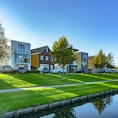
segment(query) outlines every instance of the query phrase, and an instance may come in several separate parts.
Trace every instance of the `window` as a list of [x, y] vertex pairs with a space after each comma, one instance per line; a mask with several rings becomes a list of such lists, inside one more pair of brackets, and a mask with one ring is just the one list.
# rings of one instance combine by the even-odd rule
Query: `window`
[[15, 53], [15, 57], [13, 58], [15, 58], [15, 62], [20, 63], [30, 63], [30, 54], [25, 54], [19, 53]]
[[53, 61], [53, 57], [51, 55], [50, 57], [50, 61]]
[[44, 56], [42, 54], [40, 57], [40, 60], [44, 60]]
[[19, 58], [19, 62], [23, 63], [24, 59], [23, 61], [23, 56], [20, 55]]
[[40, 68], [47, 68], [49, 71], [49, 64], [40, 64]]
[[46, 48], [46, 52], [48, 52], [48, 48]]
[[50, 65], [50, 70], [52, 70], [53, 69], [53, 65]]
[[18, 44], [18, 51], [21, 52], [25, 52], [25, 46], [21, 44]]
[[49, 57], [47, 56], [45, 56], [45, 60], [48, 61], [49, 59]]
[[72, 64], [76, 65], [76, 61], [72, 61], [74, 62]]

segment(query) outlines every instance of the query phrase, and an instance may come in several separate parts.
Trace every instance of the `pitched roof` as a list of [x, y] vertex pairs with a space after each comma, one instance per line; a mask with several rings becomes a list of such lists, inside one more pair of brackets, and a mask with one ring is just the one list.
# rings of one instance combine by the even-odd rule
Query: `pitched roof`
[[45, 46], [37, 48], [31, 50], [31, 54], [38, 53], [40, 54], [44, 49], [48, 48], [50, 50], [48, 46]]

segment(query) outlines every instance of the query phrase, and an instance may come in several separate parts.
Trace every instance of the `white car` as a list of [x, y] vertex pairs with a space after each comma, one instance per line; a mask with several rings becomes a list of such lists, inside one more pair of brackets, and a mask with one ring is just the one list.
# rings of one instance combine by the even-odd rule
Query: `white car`
[[67, 69], [64, 68], [62, 71], [62, 68], [57, 68], [52, 70], [49, 72], [54, 73], [63, 73], [61, 72], [67, 73]]
[[49, 73], [49, 69], [44, 67], [42, 68], [35, 69], [38, 71], [42, 73]]

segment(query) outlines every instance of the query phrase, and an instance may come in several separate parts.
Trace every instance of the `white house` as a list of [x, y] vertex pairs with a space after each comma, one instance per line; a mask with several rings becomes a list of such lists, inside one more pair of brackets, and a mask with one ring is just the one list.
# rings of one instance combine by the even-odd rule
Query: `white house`
[[28, 70], [31, 70], [31, 56], [30, 58], [31, 50], [30, 52], [31, 48], [31, 47], [30, 43], [27, 43], [13, 40], [9, 40], [8, 43], [10, 46], [10, 52], [11, 52], [9, 61], [4, 63], [5, 64], [7, 64], [13, 67], [24, 67]]

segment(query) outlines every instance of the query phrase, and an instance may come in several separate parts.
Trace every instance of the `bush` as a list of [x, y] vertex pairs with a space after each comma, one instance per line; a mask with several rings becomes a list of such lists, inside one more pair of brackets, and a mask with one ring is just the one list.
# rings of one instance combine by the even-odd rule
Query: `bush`
[[27, 71], [27, 73], [39, 73], [41, 72], [34, 70], [30, 70], [32, 71]]

